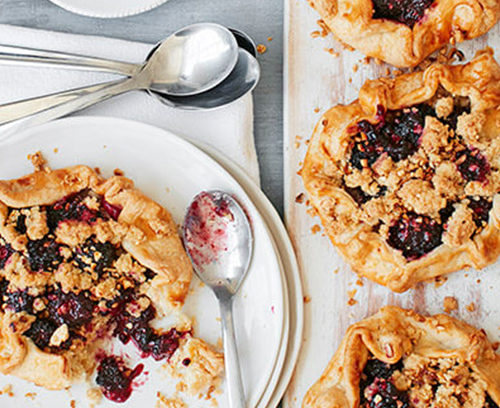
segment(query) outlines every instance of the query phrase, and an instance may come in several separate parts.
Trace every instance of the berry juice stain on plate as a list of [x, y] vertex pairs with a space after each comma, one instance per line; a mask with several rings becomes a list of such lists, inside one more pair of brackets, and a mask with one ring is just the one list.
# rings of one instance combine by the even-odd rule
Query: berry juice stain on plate
[[228, 201], [221, 195], [205, 192], [203, 192], [196, 196], [188, 210], [186, 217], [186, 222], [184, 228], [184, 242], [194, 264], [199, 267], [203, 265], [207, 265], [218, 261], [223, 254], [232, 250], [230, 237], [231, 229], [235, 229], [235, 218], [231, 211]]

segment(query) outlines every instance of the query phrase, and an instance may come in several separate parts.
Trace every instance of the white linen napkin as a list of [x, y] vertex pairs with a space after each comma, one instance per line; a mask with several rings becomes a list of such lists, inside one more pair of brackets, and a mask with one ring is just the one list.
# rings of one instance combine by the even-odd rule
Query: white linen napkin
[[[240, 165], [255, 182], [259, 183], [259, 170], [253, 136], [253, 106], [251, 94], [225, 107], [211, 111], [185, 111], [168, 107], [158, 101], [144, 92], [136, 91], [119, 96], [84, 110], [76, 115], [93, 115], [117, 117], [131, 119], [157, 126], [168, 130], [176, 134], [214, 147]], [[69, 52], [133, 62], [142, 62], [153, 45], [108, 38], [68, 34], [4, 25], [0, 25], [0, 42], [4, 44]], [[44, 67], [30, 67], [10, 65], [0, 65], [0, 103], [6, 103], [21, 99], [83, 86], [118, 78], [109, 74], [66, 70]]]

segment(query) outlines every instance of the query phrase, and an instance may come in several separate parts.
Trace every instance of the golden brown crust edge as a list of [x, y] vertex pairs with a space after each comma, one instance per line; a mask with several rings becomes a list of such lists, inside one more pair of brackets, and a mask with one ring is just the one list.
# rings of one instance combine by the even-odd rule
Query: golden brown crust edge
[[416, 65], [433, 52], [451, 42], [456, 43], [483, 35], [493, 27], [500, 17], [500, 3], [495, 0], [437, 0], [426, 12], [422, 20], [411, 28], [401, 23], [384, 19], [372, 19], [373, 8], [371, 0], [309, 0], [311, 6], [317, 10], [334, 35], [349, 45], [359, 50], [368, 56], [377, 58], [398, 67], [412, 67]]
[[[355, 201], [326, 174], [325, 163], [342, 157], [348, 148], [349, 139], [347, 129], [361, 120], [374, 120], [379, 105], [387, 109], [399, 109], [431, 99], [440, 85], [454, 95], [469, 96], [474, 109], [484, 111], [489, 109], [500, 119], [500, 68], [494, 59], [490, 48], [478, 53], [470, 63], [457, 66], [449, 66], [435, 63], [424, 71], [399, 76], [393, 79], [383, 78], [366, 82], [360, 90], [359, 99], [346, 106], [339, 105], [326, 112], [316, 126], [305, 158], [301, 174], [313, 206], [317, 211], [328, 235], [355, 272], [397, 292], [405, 291], [422, 281], [468, 267], [483, 268], [497, 259], [500, 254], [500, 194], [495, 195], [488, 226], [466, 244], [455, 248], [442, 245], [420, 259], [409, 262], [397, 251], [389, 246], [379, 235], [370, 231], [369, 227], [352, 229], [341, 234], [333, 232], [332, 218], [341, 213], [355, 213], [357, 206]], [[490, 132], [500, 133], [500, 120], [494, 120]]]
[[[68, 195], [88, 188], [103, 196], [110, 204], [123, 207], [117, 222], [127, 225], [133, 233], [126, 235], [122, 242], [123, 247], [142, 264], [150, 268], [157, 274], [147, 290], [147, 294], [163, 314], [181, 305], [188, 292], [192, 272], [191, 265], [184, 250], [171, 216], [165, 209], [134, 188], [132, 181], [124, 177], [115, 176], [104, 180], [93, 170], [85, 166], [75, 166], [56, 170], [44, 169], [15, 180], [0, 181], [0, 203], [15, 208], [52, 204]], [[69, 387], [76, 377], [93, 367], [93, 348], [88, 350], [88, 361], [72, 358], [44, 352], [36, 347], [31, 340], [14, 333], [10, 326], [14, 319], [10, 314], [2, 312], [0, 318], [0, 341], [2, 348], [0, 359], [0, 371], [5, 374], [12, 374], [49, 389], [61, 389]], [[136, 236], [141, 236], [140, 242], [134, 240]]]
[[459, 357], [473, 368], [487, 384], [487, 392], [496, 402], [500, 401], [500, 358], [495, 352], [484, 332], [446, 315], [438, 315], [431, 317], [424, 317], [412, 311], [393, 306], [383, 307], [377, 314], [351, 326], [348, 330], [339, 348], [318, 381], [308, 390], [302, 403], [302, 408], [358, 408], [360, 400], [359, 379], [370, 353], [376, 358], [387, 363], [394, 364], [403, 356], [413, 353], [434, 358], [445, 357]]

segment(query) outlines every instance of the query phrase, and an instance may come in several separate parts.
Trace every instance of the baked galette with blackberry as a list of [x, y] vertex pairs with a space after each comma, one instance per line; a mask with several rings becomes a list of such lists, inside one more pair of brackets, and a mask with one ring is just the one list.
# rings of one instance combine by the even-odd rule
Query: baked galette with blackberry
[[500, 68], [493, 58], [491, 49], [477, 54], [471, 62], [463, 65], [449, 66], [435, 63], [424, 71], [399, 76], [393, 79], [383, 78], [366, 82], [360, 91], [359, 99], [346, 106], [336, 106], [325, 113], [315, 128], [304, 163], [302, 174], [306, 189], [328, 235], [355, 272], [395, 291], [405, 291], [419, 282], [470, 266], [482, 268], [495, 261], [500, 253]]
[[310, 4], [319, 12], [322, 18], [334, 35], [342, 41], [369, 56], [377, 58], [398, 67], [411, 67], [416, 65], [433, 52], [449, 43], [457, 43], [483, 35], [495, 25], [500, 15], [500, 3], [496, 0], [309, 0]]
[[[44, 165], [39, 154], [32, 157], [38, 168], [34, 173], [16, 180], [0, 181], [0, 372], [17, 376], [49, 389], [64, 389], [98, 367], [97, 382], [106, 397], [119, 402], [129, 398], [132, 379], [140, 373], [141, 366], [129, 370], [117, 356], [103, 356], [101, 346], [113, 336], [125, 343], [131, 341], [139, 350], [141, 355], [179, 365], [179, 371], [185, 373], [186, 389], [193, 385], [193, 393], [201, 386], [210, 386], [220, 374], [223, 366], [222, 357], [200, 340], [194, 338], [190, 324], [187, 320], [166, 330], [155, 329], [151, 323], [154, 319], [173, 313], [182, 305], [188, 292], [192, 271], [171, 216], [164, 208], [135, 189], [131, 180], [120, 176], [104, 179], [87, 166], [78, 166], [53, 170]], [[182, 361], [178, 361], [177, 355], [183, 355]]]
[[500, 401], [500, 359], [489, 342], [484, 332], [446, 315], [437, 315], [433, 317], [423, 317], [414, 312], [396, 307], [385, 307], [378, 313], [350, 327], [337, 351], [319, 380], [308, 391], [303, 402], [303, 408], [450, 408], [458, 407], [475, 408], [497, 408]]

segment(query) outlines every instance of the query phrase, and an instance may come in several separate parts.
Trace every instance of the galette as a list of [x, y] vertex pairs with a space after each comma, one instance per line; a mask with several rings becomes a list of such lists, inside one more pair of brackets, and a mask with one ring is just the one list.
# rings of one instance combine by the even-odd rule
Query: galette
[[456, 43], [481, 36], [490, 30], [500, 18], [500, 2], [493, 0], [325, 0], [309, 0], [310, 5], [317, 10], [328, 27], [335, 36], [345, 43], [369, 56], [374, 57], [398, 67], [411, 67], [416, 65], [433, 52], [449, 43]]
[[302, 408], [497, 408], [500, 401], [500, 357], [495, 352], [484, 332], [446, 315], [424, 317], [412, 311], [391, 306], [382, 308], [380, 312], [350, 327], [337, 351], [319, 380], [309, 389], [303, 401]]
[[130, 394], [132, 380], [142, 371], [142, 365], [129, 369], [120, 357], [103, 354], [102, 347], [114, 336], [124, 343], [133, 342], [141, 356], [176, 365], [184, 380], [186, 389], [196, 393], [215, 384], [223, 369], [223, 357], [193, 335], [191, 324], [187, 319], [163, 331], [152, 324], [155, 319], [178, 312], [188, 292], [192, 270], [171, 216], [167, 210], [135, 189], [132, 181], [122, 176], [104, 179], [94, 170], [83, 165], [53, 170], [44, 164], [39, 154], [32, 157], [37, 167], [35, 172], [19, 179], [0, 181], [0, 372], [22, 378], [49, 389], [62, 389], [87, 376], [97, 367], [96, 381], [105, 396], [117, 402], [125, 401]]
[[367, 81], [360, 91], [359, 99], [346, 106], [340, 105], [329, 109], [316, 125], [301, 172], [311, 203], [319, 215], [326, 232], [355, 272], [398, 292], [405, 291], [419, 282], [468, 267], [482, 268], [494, 262], [500, 254], [500, 66], [495, 62], [491, 49], [479, 52], [468, 64], [451, 66], [435, 63], [424, 71]]

